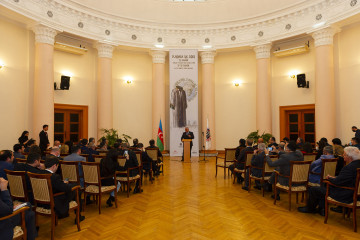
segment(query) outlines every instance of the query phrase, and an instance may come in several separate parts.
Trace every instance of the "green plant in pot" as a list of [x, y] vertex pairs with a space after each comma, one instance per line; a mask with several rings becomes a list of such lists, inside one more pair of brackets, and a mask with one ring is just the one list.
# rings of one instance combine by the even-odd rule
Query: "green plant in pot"
[[249, 139], [253, 139], [254, 143], [257, 143], [259, 138], [263, 138], [264, 142], [265, 143], [267, 144], [270, 140], [270, 139], [272, 136], [272, 134], [263, 132], [262, 135], [259, 135], [259, 130], [252, 132], [246, 137]]
[[122, 139], [124, 143], [125, 142], [128, 142], [129, 139], [131, 139], [131, 137], [125, 134], [121, 134], [119, 138], [119, 135], [118, 130], [114, 129], [113, 128], [109, 129], [102, 128], [101, 130], [103, 134], [103, 135], [100, 140], [104, 139], [104, 138], [108, 140], [109, 144], [109, 146], [113, 146], [117, 139]]

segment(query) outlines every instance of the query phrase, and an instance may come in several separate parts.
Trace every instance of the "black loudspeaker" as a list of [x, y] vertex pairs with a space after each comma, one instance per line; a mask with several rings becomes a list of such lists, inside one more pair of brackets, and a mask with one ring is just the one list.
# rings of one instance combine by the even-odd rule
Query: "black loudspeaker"
[[70, 77], [68, 76], [61, 76], [61, 80], [60, 87], [61, 90], [69, 90], [70, 84]]
[[306, 88], [307, 86], [305, 74], [298, 74], [297, 77], [297, 82], [298, 88]]

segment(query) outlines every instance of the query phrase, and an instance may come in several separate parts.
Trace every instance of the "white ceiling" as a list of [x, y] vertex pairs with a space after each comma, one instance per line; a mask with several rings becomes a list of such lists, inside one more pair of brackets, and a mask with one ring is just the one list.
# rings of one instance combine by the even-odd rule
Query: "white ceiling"
[[318, 0], [209, 0], [202, 2], [174, 2], [167, 0], [77, 0], [63, 0], [64, 3], [87, 10], [96, 11], [100, 14], [104, 14], [147, 22], [178, 24], [198, 24], [219, 23], [250, 19], [261, 16], [272, 15], [284, 10], [291, 10], [291, 8], [297, 8], [318, 2]]

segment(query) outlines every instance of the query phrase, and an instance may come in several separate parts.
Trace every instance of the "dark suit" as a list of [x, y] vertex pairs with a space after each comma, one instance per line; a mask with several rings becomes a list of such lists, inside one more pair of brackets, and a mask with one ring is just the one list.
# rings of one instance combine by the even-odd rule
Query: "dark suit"
[[[229, 170], [233, 173], [234, 169], [236, 168], [240, 169], [244, 169], [244, 167], [246, 160], [246, 156], [247, 152], [253, 152], [253, 148], [248, 146], [248, 147], [242, 149], [238, 155], [238, 157], [236, 159], [237, 161], [229, 166]], [[238, 182], [240, 178], [241, 179], [242, 179], [241, 174], [237, 174]]]
[[[126, 160], [125, 167], [126, 171], [128, 168], [133, 168], [139, 166], [138, 163], [136, 155], [134, 152], [129, 150], [128, 152], [129, 156], [129, 158], [130, 159]], [[135, 170], [130, 170], [130, 175], [131, 177], [135, 176], [140, 173], [139, 172], [138, 169], [133, 169]]]
[[[304, 161], [304, 159], [303, 155], [300, 151], [297, 151], [293, 152], [288, 152], [284, 154], [281, 154], [281, 155], [278, 160], [272, 161], [267, 161], [268, 165], [271, 167], [276, 167], [280, 174], [287, 176], [291, 175], [290, 174], [290, 161]], [[278, 182], [282, 185], [287, 186], [289, 183], [287, 178], [279, 176], [278, 178]], [[273, 173], [269, 180], [270, 183], [273, 184], [275, 183], [275, 173]]]
[[[261, 152], [257, 154], [254, 154], [251, 161], [251, 166], [258, 167], [262, 168], [264, 165], [264, 160], [268, 161], [270, 160], [269, 156], [266, 156], [265, 152]], [[261, 169], [251, 168], [251, 175], [261, 178], [262, 176], [262, 171]], [[248, 170], [247, 168], [246, 173], [245, 182], [245, 186], [248, 187], [249, 168]], [[257, 184], [259, 183], [257, 182], [256, 182]]]
[[109, 177], [114, 177], [115, 172], [118, 171], [122, 171], [125, 169], [120, 168], [119, 164], [117, 160], [115, 161], [112, 159], [105, 158], [101, 160], [100, 165], [100, 176], [103, 177], [108, 177], [106, 178], [101, 180], [102, 187], [103, 186], [110, 186], [114, 185], [114, 179]]
[[40, 141], [39, 146], [42, 152], [46, 150], [49, 143], [50, 143], [48, 138], [47, 131], [46, 133], [43, 129], [39, 134]]
[[[189, 131], [190, 132], [185, 133], [187, 132], [183, 132], [181, 139], [181, 140], [186, 139], [194, 139], [194, 137], [193, 132]], [[190, 143], [190, 158], [191, 156], [191, 152], [193, 144], [192, 140]], [[184, 148], [183, 149], [183, 153], [182, 160], [184, 157]], [[182, 146], [184, 147], [184, 145]]]
[[244, 145], [239, 145], [237, 148], [236, 146], [235, 159], [237, 159], [242, 149], [246, 148], [246, 146]]
[[[339, 186], [350, 187], [354, 187], [355, 185], [357, 170], [360, 166], [360, 160], [356, 160], [343, 167], [339, 174], [336, 178], [330, 179], [328, 180], [332, 183]], [[309, 188], [309, 196], [307, 206], [310, 210], [314, 210], [318, 204], [320, 209], [323, 209], [325, 205], [326, 188], [323, 186], [320, 187], [313, 187]], [[353, 203], [353, 192], [352, 190], [337, 188], [330, 186], [329, 191], [329, 196], [334, 199], [340, 202], [349, 203]]]
[[[14, 233], [13, 231], [14, 227], [21, 224], [21, 219], [20, 215], [16, 215], [16, 216], [10, 218], [2, 221], [0, 221], [0, 239], [4, 240], [8, 240], [13, 239], [13, 235]], [[9, 215], [13, 213], [13, 203], [8, 190], [4, 191], [0, 191], [0, 217], [4, 217]], [[27, 230], [27, 239], [32, 240], [36, 238], [37, 234], [35, 224], [35, 214], [32, 210], [27, 210], [25, 213], [25, 222]]]
[[360, 139], [360, 129], [357, 129], [355, 132], [355, 137], [359, 139]]

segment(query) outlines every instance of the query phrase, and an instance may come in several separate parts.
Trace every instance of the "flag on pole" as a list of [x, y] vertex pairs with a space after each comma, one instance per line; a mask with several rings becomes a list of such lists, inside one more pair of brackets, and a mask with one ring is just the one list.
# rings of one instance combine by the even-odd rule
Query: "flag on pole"
[[208, 117], [207, 120], [207, 125], [206, 136], [206, 140], [205, 147], [206, 145], [206, 150], [209, 150], [211, 147], [211, 137], [209, 125], [208, 121]]
[[157, 137], [157, 146], [158, 146], [160, 151], [163, 151], [164, 149], [164, 144], [163, 133], [161, 119], [160, 120], [159, 127]]

